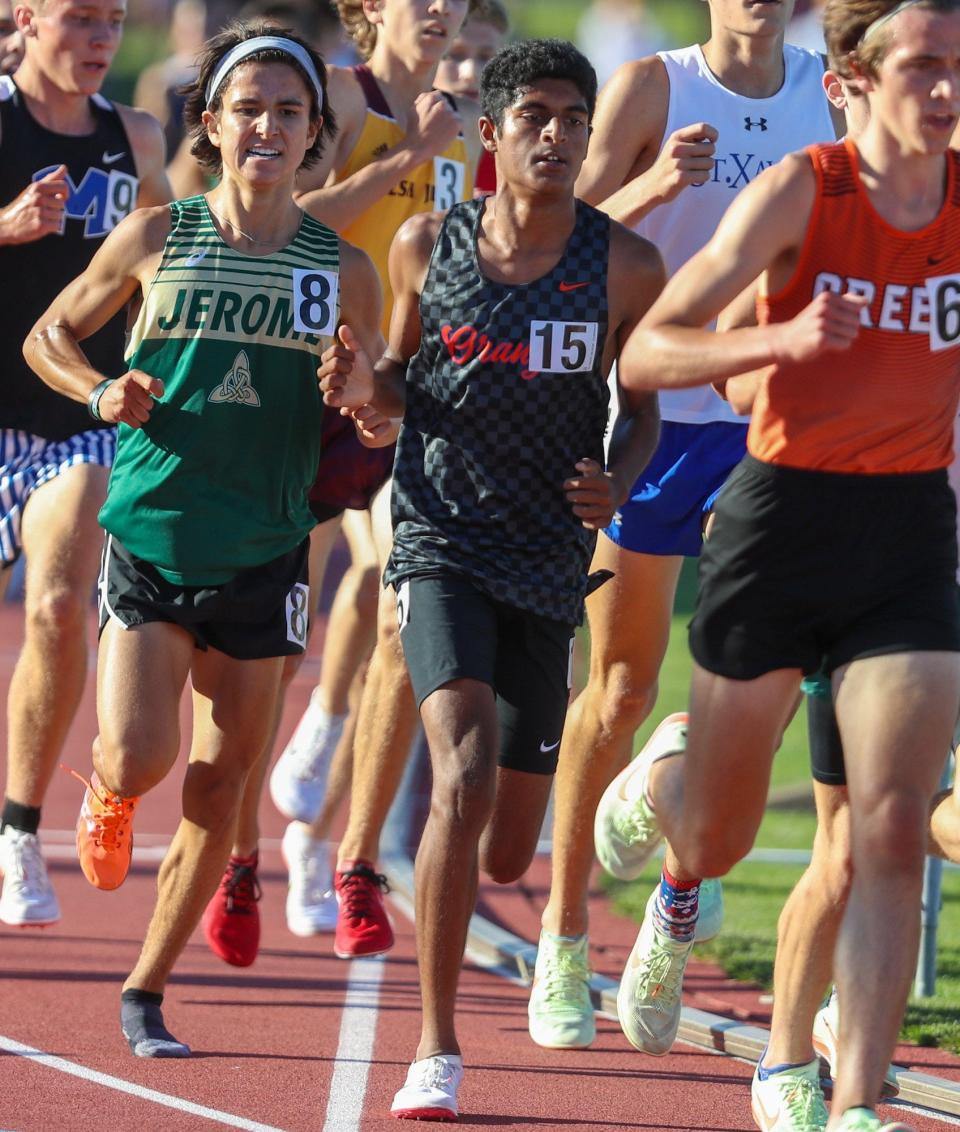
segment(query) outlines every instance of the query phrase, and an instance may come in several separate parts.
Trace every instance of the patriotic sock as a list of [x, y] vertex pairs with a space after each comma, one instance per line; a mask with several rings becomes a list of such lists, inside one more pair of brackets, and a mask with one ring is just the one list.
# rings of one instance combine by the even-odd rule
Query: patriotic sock
[[698, 914], [699, 880], [681, 882], [674, 879], [664, 866], [657, 896], [653, 908], [655, 926], [660, 933], [669, 937], [676, 942], [692, 942], [694, 935]]

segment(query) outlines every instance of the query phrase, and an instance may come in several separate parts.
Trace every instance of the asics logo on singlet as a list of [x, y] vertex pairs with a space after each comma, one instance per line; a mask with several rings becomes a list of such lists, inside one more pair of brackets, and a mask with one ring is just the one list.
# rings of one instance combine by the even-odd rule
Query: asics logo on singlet
[[749, 116], [744, 116], [745, 130], [750, 131], [757, 128], [763, 132], [767, 132], [767, 119], [764, 117], [754, 120]]
[[197, 266], [207, 255], [209, 249], [204, 248], [188, 256], [184, 262], [184, 267], [191, 268]]
[[[710, 183], [725, 185], [731, 189], [737, 190], [747, 185], [764, 170], [774, 164], [775, 160], [768, 160], [751, 153], [744, 154], [732, 152], [727, 154], [715, 156], [714, 161], [713, 175]], [[693, 186], [694, 190], [700, 186]]]
[[462, 367], [475, 360], [481, 363], [496, 363], [521, 366], [520, 376], [526, 381], [537, 376], [537, 371], [529, 370], [530, 352], [529, 342], [494, 341], [470, 324], [455, 327], [449, 323], [441, 327], [441, 337], [453, 362]]
[[[88, 168], [78, 186], [68, 174], [65, 178], [68, 188], [68, 196], [65, 208], [66, 219], [85, 220], [84, 238], [102, 238], [132, 211], [136, 204], [138, 184], [137, 178], [118, 170], [105, 171], [98, 168]], [[38, 181], [59, 167], [52, 165], [36, 171], [32, 177], [32, 181]]]
[[232, 367], [225, 376], [222, 383], [209, 394], [208, 401], [214, 403], [233, 403], [259, 407], [261, 403], [259, 396], [252, 385], [249, 361], [246, 351], [240, 350], [235, 358]]

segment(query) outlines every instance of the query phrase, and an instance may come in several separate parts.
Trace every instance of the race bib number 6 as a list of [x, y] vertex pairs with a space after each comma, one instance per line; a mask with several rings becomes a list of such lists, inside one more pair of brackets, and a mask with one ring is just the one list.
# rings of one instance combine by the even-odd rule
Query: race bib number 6
[[319, 270], [294, 269], [292, 273], [294, 297], [294, 329], [300, 332], [321, 336], [332, 336], [336, 330], [339, 279], [339, 273]]
[[529, 369], [540, 373], [565, 373], [588, 372], [594, 368], [598, 334], [598, 324], [594, 322], [537, 321], [531, 321]]
[[953, 274], [930, 278], [925, 281], [930, 302], [930, 352], [936, 352], [960, 345], [960, 275]]

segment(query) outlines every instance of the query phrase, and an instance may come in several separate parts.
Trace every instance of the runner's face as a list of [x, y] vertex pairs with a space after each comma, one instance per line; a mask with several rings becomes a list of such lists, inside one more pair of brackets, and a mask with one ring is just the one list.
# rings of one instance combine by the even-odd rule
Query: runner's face
[[495, 132], [490, 118], [481, 118], [481, 134], [486, 144], [493, 143], [498, 156], [498, 180], [506, 186], [523, 187], [536, 193], [553, 196], [572, 195], [574, 183], [586, 154], [589, 133], [588, 110], [585, 100], [573, 82], [559, 79], [542, 79], [519, 95], [514, 104], [505, 111], [502, 128]]
[[469, 0], [369, 0], [365, 5], [368, 18], [377, 26], [377, 49], [386, 50], [409, 65], [436, 65], [449, 49], [460, 29], [466, 16]]
[[18, 7], [18, 22], [26, 33], [27, 51], [32, 63], [65, 92], [92, 95], [100, 90], [120, 42], [126, 11], [126, 0], [48, 0], [44, 6]]
[[942, 12], [915, 8], [903, 11], [891, 23], [892, 42], [880, 64], [877, 76], [860, 80], [867, 95], [871, 113], [895, 139], [902, 153], [938, 154], [946, 150], [960, 118], [960, 11]]
[[480, 90], [480, 77], [484, 68], [502, 46], [504, 36], [490, 23], [467, 20], [438, 67], [435, 81], [438, 88], [452, 94], [479, 100]]
[[239, 64], [229, 75], [221, 99], [221, 109], [215, 114], [206, 110], [204, 119], [211, 142], [220, 149], [225, 175], [263, 189], [286, 181], [292, 182], [308, 148], [314, 143], [320, 123], [310, 123], [311, 96], [306, 83], [297, 70], [282, 62], [248, 62]]
[[782, 33], [793, 13], [794, 0], [708, 0], [711, 16], [711, 23], [714, 34], [721, 29], [735, 33], [758, 36]]

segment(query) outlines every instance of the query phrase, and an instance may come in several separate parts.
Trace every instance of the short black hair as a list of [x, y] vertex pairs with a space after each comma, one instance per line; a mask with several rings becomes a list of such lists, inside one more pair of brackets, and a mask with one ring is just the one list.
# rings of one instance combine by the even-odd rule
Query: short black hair
[[587, 106], [588, 119], [592, 119], [597, 98], [597, 80], [595, 70], [587, 58], [569, 41], [552, 38], [519, 41], [504, 47], [486, 66], [481, 77], [481, 106], [483, 115], [492, 120], [497, 128], [502, 127], [505, 111], [527, 90], [543, 79], [558, 79], [571, 81], [582, 95]]
[[251, 21], [234, 21], [207, 43], [199, 58], [199, 72], [195, 80], [179, 90], [185, 95], [184, 124], [192, 138], [191, 153], [208, 172], [218, 175], [223, 171], [220, 151], [209, 139], [202, 117], [204, 110], [220, 111], [224, 91], [229, 88], [229, 78], [225, 79], [208, 108], [206, 101], [206, 87], [222, 59], [236, 46], [250, 39], [268, 35], [289, 39], [303, 47], [311, 59], [320, 82], [324, 105], [319, 107], [312, 82], [298, 61], [291, 54], [270, 47], [252, 54], [243, 62], [284, 62], [301, 75], [310, 95], [310, 121], [315, 124], [322, 113], [323, 123], [314, 142], [306, 152], [300, 168], [309, 168], [319, 160], [326, 142], [336, 135], [336, 119], [327, 97], [327, 76], [323, 61], [304, 39], [290, 30], [265, 19]]

